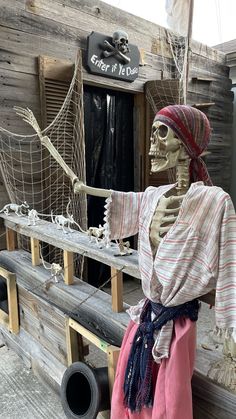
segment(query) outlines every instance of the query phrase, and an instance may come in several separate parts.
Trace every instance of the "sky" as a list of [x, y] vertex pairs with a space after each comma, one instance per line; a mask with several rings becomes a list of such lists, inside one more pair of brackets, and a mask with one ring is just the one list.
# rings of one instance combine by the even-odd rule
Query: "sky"
[[[193, 31], [192, 38], [200, 42], [212, 46], [223, 43], [236, 38], [236, 0], [194, 0]], [[128, 12], [165, 27], [168, 27], [166, 19], [165, 4], [165, 0], [103, 0], [103, 1]]]

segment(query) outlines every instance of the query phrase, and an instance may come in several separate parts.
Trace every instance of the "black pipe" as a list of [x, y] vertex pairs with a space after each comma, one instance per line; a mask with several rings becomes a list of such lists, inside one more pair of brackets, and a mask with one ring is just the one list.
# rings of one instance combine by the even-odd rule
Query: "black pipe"
[[61, 387], [61, 400], [63, 408], [67, 418], [72, 419], [80, 418], [87, 419], [95, 419], [100, 411], [104, 411], [110, 409], [110, 397], [109, 390], [108, 371], [107, 367], [94, 369], [82, 362], [75, 362], [68, 367], [63, 376]]

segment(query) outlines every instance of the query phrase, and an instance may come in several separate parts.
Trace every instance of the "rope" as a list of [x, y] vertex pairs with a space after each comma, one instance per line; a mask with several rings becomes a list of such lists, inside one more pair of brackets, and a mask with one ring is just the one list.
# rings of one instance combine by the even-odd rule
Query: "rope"
[[[87, 231], [87, 202], [84, 194], [75, 195], [71, 184], [66, 175], [44, 147], [36, 134], [26, 135], [14, 133], [0, 126], [0, 168], [9, 198], [10, 202], [20, 204], [24, 201], [28, 202], [29, 206], [40, 214], [50, 214], [53, 209], [54, 214], [65, 214], [67, 202], [71, 199], [71, 214], [74, 220], [75, 229]], [[58, 105], [53, 102], [48, 115], [49, 125], [41, 131], [43, 136], [47, 135], [66, 163], [81, 180], [86, 184], [85, 157], [85, 147], [83, 119], [83, 91], [82, 68], [82, 57], [80, 52], [76, 58], [74, 71], [71, 82], [67, 89], [66, 83], [57, 82], [55, 87], [51, 85], [52, 81], [45, 79], [45, 90], [48, 94], [46, 102], [46, 113], [49, 102], [52, 88], [56, 89], [63, 102], [58, 111], [51, 111]], [[62, 251], [53, 249], [53, 246], [44, 245], [43, 254], [47, 254], [48, 262], [55, 261], [62, 263]], [[29, 240], [21, 235], [18, 246], [23, 249], [29, 251]], [[77, 268], [79, 271], [83, 263], [77, 254]], [[22, 111], [22, 119], [26, 122]], [[19, 115], [19, 107], [16, 111]]]

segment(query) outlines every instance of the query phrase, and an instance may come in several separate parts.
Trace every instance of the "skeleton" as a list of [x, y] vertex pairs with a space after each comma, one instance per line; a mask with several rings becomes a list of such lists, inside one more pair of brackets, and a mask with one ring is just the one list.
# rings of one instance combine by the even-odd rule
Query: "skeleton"
[[125, 55], [129, 51], [128, 42], [128, 36], [126, 32], [118, 30], [113, 33], [112, 43], [116, 46], [113, 46], [109, 41], [105, 40], [104, 41], [105, 46], [110, 50], [107, 51], [106, 49], [103, 53], [103, 54], [106, 58], [112, 56], [117, 56], [121, 58], [125, 61], [126, 64], [130, 62], [130, 58]]
[[[86, 233], [75, 220], [74, 221], [73, 215], [69, 214], [69, 210], [70, 200], [67, 206], [66, 210], [67, 214], [67, 218], [62, 215], [53, 215], [53, 212], [51, 212], [51, 218], [53, 223], [56, 224], [57, 228], [58, 229], [62, 229], [65, 234], [69, 233], [68, 232], [72, 233], [76, 230], [72, 230], [71, 227], [71, 225], [75, 224], [80, 230], [81, 232]], [[65, 230], [65, 228], [67, 225], [68, 231]]]
[[[176, 186], [160, 199], [153, 216], [150, 227], [150, 239], [152, 246], [152, 251], [154, 256], [162, 239], [174, 224], [178, 216], [181, 204], [190, 185], [189, 169], [190, 159], [182, 143], [175, 135], [171, 128], [159, 121], [155, 121], [152, 126], [151, 139], [151, 145], [149, 154], [152, 158], [151, 163], [151, 172], [159, 172], [176, 167]], [[74, 189], [74, 193], [84, 192], [96, 196], [109, 198], [111, 194], [109, 190], [90, 187], [81, 182], [63, 160], [60, 155], [47, 137], [43, 135], [33, 114], [30, 110], [25, 110], [21, 108], [17, 108], [17, 113], [24, 117], [25, 121], [32, 125], [39, 136], [43, 145], [47, 148], [50, 153], [61, 166], [72, 182]], [[236, 345], [232, 339], [229, 344], [224, 340], [224, 354], [227, 355], [221, 369], [217, 369], [217, 375], [216, 380], [219, 380], [220, 374], [224, 372], [224, 367], [228, 372], [227, 362], [231, 365], [235, 372], [235, 364], [230, 361], [236, 357]], [[214, 379], [214, 370], [211, 375]]]
[[89, 230], [88, 228], [87, 233], [89, 237], [91, 242], [94, 237], [96, 244], [100, 246], [101, 245], [101, 241], [104, 237], [104, 228], [100, 223], [99, 227], [89, 227]]
[[125, 242], [121, 239], [118, 241], [117, 242], [119, 250], [119, 254], [115, 254], [115, 256], [127, 256], [132, 254], [132, 249], [130, 249], [130, 242], [128, 241]]
[[[171, 168], [176, 167], [176, 174], [177, 180], [176, 187], [170, 191], [170, 195], [161, 198], [157, 206], [151, 223], [150, 232], [150, 237], [154, 255], [161, 240], [177, 219], [181, 203], [189, 187], [190, 182], [189, 175], [189, 169], [190, 159], [182, 143], [175, 135], [171, 128], [157, 120], [153, 125], [151, 135], [151, 145], [149, 155], [153, 157], [151, 161], [151, 172], [159, 172]], [[23, 117], [23, 119], [35, 129], [42, 143], [62, 168], [70, 179], [74, 188], [74, 193], [84, 192], [91, 195], [108, 198], [111, 194], [111, 190], [90, 187], [86, 185], [78, 179], [76, 175], [64, 161], [47, 136], [44, 136], [33, 113], [30, 109], [26, 109], [15, 107], [17, 114]], [[62, 227], [69, 218], [70, 223], [76, 223], [69, 215], [68, 219], [64, 217], [58, 221], [58, 225]]]
[[22, 216], [26, 215], [21, 211], [24, 209], [28, 209], [29, 207], [29, 206], [26, 201], [19, 205], [14, 203], [8, 204], [5, 205], [0, 211], [0, 213], [3, 213], [4, 211], [4, 214], [9, 215], [9, 212], [13, 212], [18, 216]]
[[51, 271], [51, 277], [46, 282], [46, 288], [48, 287], [51, 280], [55, 280], [53, 281], [57, 283], [59, 282], [59, 278], [62, 277], [63, 280], [63, 268], [59, 265], [61, 264], [53, 263], [50, 266], [50, 267], [47, 266], [45, 261], [44, 260], [42, 255], [41, 246], [40, 247], [40, 255], [42, 263], [45, 269]]
[[32, 225], [34, 226], [36, 225], [36, 221], [40, 220], [38, 212], [34, 209], [32, 209], [28, 211], [28, 226]]

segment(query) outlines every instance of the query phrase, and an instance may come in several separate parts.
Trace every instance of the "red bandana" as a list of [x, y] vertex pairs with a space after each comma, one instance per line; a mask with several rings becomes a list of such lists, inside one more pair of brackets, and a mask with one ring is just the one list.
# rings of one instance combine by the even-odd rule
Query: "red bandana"
[[212, 182], [205, 164], [200, 155], [207, 147], [210, 139], [211, 128], [210, 127], [209, 121], [205, 114], [199, 110], [190, 106], [184, 105], [171, 105], [164, 108], [157, 113], [153, 121], [161, 121], [173, 130], [177, 137], [182, 141], [185, 148], [191, 158], [190, 167], [190, 174], [191, 182], [195, 182], [201, 180], [207, 185], [212, 185]]

